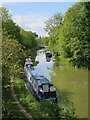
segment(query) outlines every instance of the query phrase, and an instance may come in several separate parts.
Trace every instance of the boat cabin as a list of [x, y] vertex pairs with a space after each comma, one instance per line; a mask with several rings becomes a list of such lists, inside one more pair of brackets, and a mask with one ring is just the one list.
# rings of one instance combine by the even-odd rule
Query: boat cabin
[[38, 87], [38, 94], [41, 100], [51, 100], [49, 99], [53, 100], [56, 100], [56, 89], [51, 82], [52, 81], [49, 81], [46, 77], [38, 75], [39, 76], [34, 76], [36, 82]]

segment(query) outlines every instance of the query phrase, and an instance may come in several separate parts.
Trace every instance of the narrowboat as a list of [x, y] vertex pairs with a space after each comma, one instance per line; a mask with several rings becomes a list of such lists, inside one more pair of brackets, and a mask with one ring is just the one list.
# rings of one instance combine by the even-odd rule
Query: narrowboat
[[34, 93], [34, 94], [39, 101], [47, 101], [51, 100], [57, 102], [57, 96], [56, 89], [53, 85], [50, 80], [48, 80], [45, 76], [41, 75], [36, 75], [34, 74], [32, 69], [31, 68], [31, 63], [27, 62], [29, 63], [26, 62], [24, 68], [24, 73], [26, 77], [27, 81], [30, 85], [31, 88]]
[[46, 47], [44, 46], [39, 46], [39, 49], [44, 49]]
[[52, 53], [49, 51], [48, 51], [45, 53], [46, 57], [52, 57]]

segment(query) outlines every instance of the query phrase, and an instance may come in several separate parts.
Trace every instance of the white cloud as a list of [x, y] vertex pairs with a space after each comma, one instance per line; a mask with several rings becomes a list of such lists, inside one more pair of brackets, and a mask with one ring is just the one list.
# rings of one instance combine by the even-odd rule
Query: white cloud
[[14, 23], [15, 21], [17, 24], [18, 25], [26, 30], [31, 30], [29, 31], [36, 32], [39, 36], [43, 36], [47, 35], [47, 34], [43, 28], [45, 27], [44, 20], [45, 22], [47, 18], [48, 20], [48, 16], [44, 17], [43, 17], [39, 15], [37, 15], [30, 13], [31, 14], [23, 15], [17, 15], [13, 16]]

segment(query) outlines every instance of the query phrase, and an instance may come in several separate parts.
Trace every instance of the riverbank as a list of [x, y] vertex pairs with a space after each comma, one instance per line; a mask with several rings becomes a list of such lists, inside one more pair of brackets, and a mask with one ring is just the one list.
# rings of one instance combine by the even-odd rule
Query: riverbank
[[[52, 69], [53, 73], [51, 76], [51, 80], [52, 80], [54, 85], [55, 85], [57, 89], [59, 94], [60, 94], [62, 101], [63, 104], [65, 104], [65, 106], [68, 106], [68, 102], [72, 102], [75, 109], [75, 111], [76, 115], [80, 118], [87, 118], [88, 116], [88, 70], [86, 69], [78, 69], [77, 67], [73, 67], [68, 61], [69, 60], [65, 61], [58, 62], [58, 66], [57, 63], [54, 65]], [[53, 75], [54, 74], [56, 75]]]
[[[17, 119], [17, 118], [20, 118], [21, 119], [23, 118], [26, 117], [23, 115], [22, 111], [20, 111], [20, 109], [18, 107], [16, 101], [13, 98], [11, 94], [11, 89], [10, 89], [10, 86], [8, 86], [7, 88], [3, 88], [3, 95], [2, 98], [4, 98], [4, 101], [2, 102], [2, 110], [4, 111], [2, 112], [2, 119], [9, 119], [10, 118], [10, 119]], [[4, 102], [4, 103], [3, 102]]]
[[[61, 116], [61, 118], [64, 117], [69, 118], [67, 117], [74, 118], [75, 116], [75, 115], [72, 108], [72, 112], [71, 110], [66, 111], [65, 109], [60, 110], [56, 103], [50, 102], [52, 101], [48, 102], [38, 102], [33, 95], [32, 91], [29, 85], [25, 80], [18, 78], [14, 80], [14, 87], [16, 95], [18, 98], [20, 102], [24, 107], [26, 111], [32, 115], [34, 119], [38, 118], [36, 119], [38, 120], [42, 118], [45, 119], [49, 118], [51, 120], [57, 118], [59, 119]], [[66, 114], [68, 115], [65, 115]]]
[[[16, 94], [19, 100], [25, 108], [28, 113], [32, 113], [30, 114], [34, 117], [32, 118], [37, 118], [39, 120], [41, 118], [56, 117], [55, 113], [54, 112], [56, 111], [52, 112], [54, 111], [51, 112], [50, 108], [51, 104], [54, 104], [52, 103], [46, 102], [48, 103], [44, 102], [39, 102], [35, 99], [31, 90], [31, 88], [30, 88], [28, 83], [21, 79], [17, 79], [16, 81], [15, 79], [15, 88], [14, 86], [16, 93]], [[29, 91], [26, 90], [27, 88], [28, 90]], [[51, 114], [50, 116], [48, 115]], [[44, 105], [44, 109], [43, 107]], [[54, 106], [55, 108], [55, 105]]]
[[25, 117], [26, 118], [29, 120], [33, 120], [32, 116], [28, 113], [27, 113], [25, 109], [21, 104], [18, 99], [15, 93], [13, 82], [13, 79], [11, 82], [11, 94], [16, 103], [18, 107]]

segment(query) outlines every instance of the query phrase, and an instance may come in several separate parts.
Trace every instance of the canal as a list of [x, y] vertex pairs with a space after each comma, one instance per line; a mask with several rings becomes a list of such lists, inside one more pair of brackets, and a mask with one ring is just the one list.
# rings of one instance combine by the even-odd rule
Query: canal
[[34, 66], [36, 74], [40, 74], [43, 75], [52, 81], [52, 82], [56, 88], [57, 89], [60, 103], [64, 104], [65, 106], [69, 106], [70, 103], [73, 103], [73, 107], [75, 108], [76, 115], [81, 118], [87, 118], [88, 116], [88, 72], [87, 70], [79, 69], [75, 68], [68, 63], [62, 63], [62, 61], [60, 61], [57, 65], [55, 60], [54, 62], [52, 59], [50, 61], [46, 61], [45, 52], [44, 50], [38, 50], [37, 52], [36, 61], [40, 61], [39, 62], [35, 68]]

